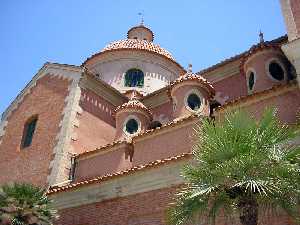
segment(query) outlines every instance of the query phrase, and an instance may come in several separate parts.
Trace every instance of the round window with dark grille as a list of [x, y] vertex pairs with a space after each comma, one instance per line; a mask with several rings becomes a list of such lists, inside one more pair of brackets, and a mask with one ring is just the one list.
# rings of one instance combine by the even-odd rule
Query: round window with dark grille
[[200, 100], [199, 96], [193, 93], [189, 95], [187, 99], [187, 104], [189, 108], [195, 111], [199, 109], [200, 109], [201, 104], [201, 100]]
[[134, 119], [129, 119], [126, 124], [125, 127], [127, 133], [132, 134], [136, 133], [138, 130], [138, 126], [139, 128], [138, 122]]
[[249, 74], [248, 83], [249, 90], [253, 90], [255, 80], [255, 76], [254, 72], [250, 72]]
[[269, 72], [271, 76], [275, 79], [280, 81], [284, 79], [284, 71], [282, 67], [276, 62], [271, 62], [269, 65]]

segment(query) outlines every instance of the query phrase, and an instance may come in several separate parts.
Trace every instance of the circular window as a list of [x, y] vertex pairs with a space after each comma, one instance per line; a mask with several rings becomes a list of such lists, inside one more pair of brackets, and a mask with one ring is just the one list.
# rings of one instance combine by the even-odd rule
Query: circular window
[[129, 119], [126, 123], [125, 128], [126, 132], [130, 134], [133, 134], [137, 132], [138, 130], [138, 126], [139, 128], [138, 122], [134, 119]]
[[254, 85], [255, 81], [255, 76], [254, 72], [251, 71], [249, 74], [248, 81], [248, 86], [250, 91], [253, 90]]
[[187, 104], [189, 108], [195, 111], [199, 110], [201, 105], [201, 101], [199, 96], [197, 94], [193, 93], [189, 95], [187, 99]]
[[280, 64], [279, 64], [276, 62], [271, 62], [269, 65], [269, 72], [272, 77], [277, 80], [280, 81], [284, 79], [284, 71]]

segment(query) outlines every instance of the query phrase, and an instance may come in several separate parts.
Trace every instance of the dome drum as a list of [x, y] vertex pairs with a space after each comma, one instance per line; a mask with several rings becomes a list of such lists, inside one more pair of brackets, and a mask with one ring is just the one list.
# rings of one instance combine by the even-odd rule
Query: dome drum
[[134, 98], [116, 108], [115, 112], [116, 122], [116, 135], [115, 139], [129, 139], [133, 136], [137, 135], [139, 133], [144, 131], [148, 128], [150, 123], [152, 120], [152, 114], [150, 110], [146, 107], [138, 100]]
[[288, 79], [288, 61], [284, 55], [280, 48], [262, 43], [257, 46], [252, 47], [249, 51], [248, 55], [242, 60], [241, 65], [241, 72], [245, 77], [249, 94], [250, 94], [264, 90], [280, 84], [286, 83]]

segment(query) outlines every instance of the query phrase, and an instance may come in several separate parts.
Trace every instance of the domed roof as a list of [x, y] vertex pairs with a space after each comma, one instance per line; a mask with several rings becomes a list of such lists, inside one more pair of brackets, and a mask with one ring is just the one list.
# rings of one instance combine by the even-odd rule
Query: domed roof
[[171, 83], [170, 85], [171, 87], [175, 86], [180, 83], [182, 83], [188, 81], [194, 81], [201, 84], [209, 93], [212, 98], [215, 94], [215, 90], [214, 88], [209, 81], [208, 81], [203, 77], [200, 75], [193, 73], [191, 69], [191, 65], [189, 65], [189, 68], [187, 72], [183, 75], [182, 75]]
[[158, 45], [153, 43], [146, 40], [136, 39], [127, 39], [125, 40], [121, 40], [113, 42], [109, 44], [101, 51], [102, 53], [105, 52], [115, 50], [127, 49], [144, 50], [158, 54], [164, 56], [173, 61], [175, 61], [175, 60], [171, 54], [166, 50]]
[[138, 109], [143, 111], [147, 113], [149, 117], [152, 117], [152, 114], [150, 110], [139, 100], [138, 101], [138, 97], [140, 97], [139, 93], [137, 91], [133, 91], [132, 94], [131, 99], [127, 102], [119, 106], [115, 109], [115, 113], [116, 113], [124, 109]]

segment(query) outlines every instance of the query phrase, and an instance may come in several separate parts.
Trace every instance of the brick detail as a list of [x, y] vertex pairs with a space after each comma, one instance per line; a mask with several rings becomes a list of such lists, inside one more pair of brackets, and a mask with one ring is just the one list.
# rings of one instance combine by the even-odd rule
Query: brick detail
[[[165, 220], [166, 216], [165, 212], [171, 202], [173, 202], [173, 198], [178, 186], [172, 186], [174, 187], [151, 191], [129, 196], [116, 198], [113, 199], [95, 203], [72, 208], [64, 209], [59, 212], [60, 218], [56, 223], [56, 225], [94, 225], [98, 224], [113, 225], [162, 225], [167, 224]], [[260, 222], [267, 225], [291, 224], [291, 220], [286, 216], [280, 213], [279, 215], [265, 218], [260, 218]], [[232, 221], [227, 221], [222, 217], [218, 217], [216, 223], [219, 225], [232, 224]], [[238, 224], [238, 218], [233, 224]]]
[[[64, 99], [68, 94], [69, 81], [58, 76], [45, 75], [35, 81], [31, 88], [26, 90], [26, 94], [19, 98], [18, 104], [14, 104], [13, 107], [6, 116], [4, 124], [6, 125], [5, 132], [1, 139], [0, 152], [0, 184], [13, 181], [24, 182], [29, 182], [41, 186], [45, 186], [48, 173], [49, 162], [53, 156], [52, 150], [56, 143], [55, 137], [60, 128], [59, 123], [61, 119], [61, 113], [65, 105]], [[31, 146], [24, 149], [20, 149], [20, 145], [23, 133], [24, 125], [32, 115], [38, 115], [37, 125]]]

